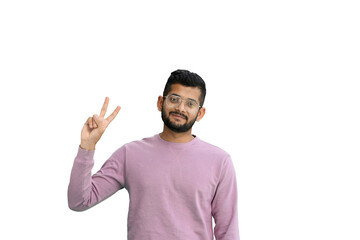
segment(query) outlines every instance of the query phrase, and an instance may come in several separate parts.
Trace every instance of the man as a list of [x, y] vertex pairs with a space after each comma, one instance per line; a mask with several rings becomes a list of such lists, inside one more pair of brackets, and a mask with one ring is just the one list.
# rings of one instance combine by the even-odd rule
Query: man
[[[130, 197], [128, 217], [128, 240], [211, 240], [215, 234], [216, 240], [239, 240], [237, 201], [237, 190], [236, 175], [230, 155], [221, 149], [202, 140], [192, 133], [192, 127], [195, 121], [200, 121], [205, 115], [204, 103], [206, 92], [205, 82], [198, 74], [184, 70], [173, 71], [167, 82], [162, 96], [158, 97], [157, 106], [161, 114], [164, 125], [162, 133], [141, 140], [128, 143], [116, 150], [96, 174], [91, 176], [91, 172], [94, 162], [93, 158], [96, 144], [109, 124], [116, 116], [120, 110], [119, 105], [111, 115], [105, 118], [109, 100], [106, 96], [104, 104], [99, 115], [95, 114], [85, 122], [81, 135], [81, 141], [71, 174], [68, 190], [68, 201], [70, 209], [77, 211], [86, 210], [110, 196], [122, 188], [126, 188]], [[212, 226], [212, 217], [214, 217], [215, 224], [214, 233]]]

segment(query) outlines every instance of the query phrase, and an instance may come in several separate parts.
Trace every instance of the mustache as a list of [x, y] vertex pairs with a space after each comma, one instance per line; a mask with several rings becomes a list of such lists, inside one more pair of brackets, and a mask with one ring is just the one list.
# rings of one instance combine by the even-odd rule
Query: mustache
[[180, 115], [186, 119], [187, 121], [187, 116], [185, 116], [185, 115], [178, 112], [173, 112], [173, 111], [168, 114], [174, 114], [172, 113]]

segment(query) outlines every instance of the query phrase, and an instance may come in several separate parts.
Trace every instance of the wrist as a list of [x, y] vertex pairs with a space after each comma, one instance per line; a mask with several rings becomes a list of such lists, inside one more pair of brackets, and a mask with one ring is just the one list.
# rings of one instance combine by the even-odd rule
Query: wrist
[[80, 145], [80, 149], [81, 148], [85, 150], [91, 151], [95, 150], [95, 146], [96, 145], [92, 144], [81, 143]]

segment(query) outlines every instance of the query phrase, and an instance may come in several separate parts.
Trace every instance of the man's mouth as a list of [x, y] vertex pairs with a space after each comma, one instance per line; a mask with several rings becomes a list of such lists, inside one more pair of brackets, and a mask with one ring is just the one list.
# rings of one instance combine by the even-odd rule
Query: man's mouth
[[180, 114], [174, 113], [172, 113], [170, 114], [177, 118], [187, 119], [186, 118], [186, 117]]

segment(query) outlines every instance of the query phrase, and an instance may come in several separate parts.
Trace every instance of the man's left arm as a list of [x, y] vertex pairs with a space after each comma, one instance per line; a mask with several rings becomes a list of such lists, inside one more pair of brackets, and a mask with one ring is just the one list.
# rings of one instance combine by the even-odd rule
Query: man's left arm
[[237, 186], [236, 175], [234, 167], [230, 156], [228, 156], [222, 164], [218, 184], [215, 193], [214, 197], [211, 203], [212, 213], [215, 223], [214, 233], [216, 240], [239, 240], [238, 212], [237, 203], [238, 198], [237, 193]]

